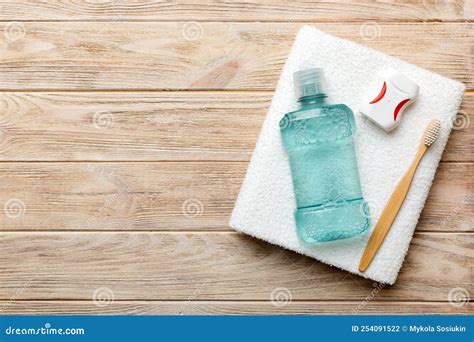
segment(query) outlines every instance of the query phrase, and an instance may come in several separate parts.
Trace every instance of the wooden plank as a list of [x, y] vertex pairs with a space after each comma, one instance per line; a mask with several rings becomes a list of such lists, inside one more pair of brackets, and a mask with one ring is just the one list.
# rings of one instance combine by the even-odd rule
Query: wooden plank
[[417, 233], [412, 243], [409, 254], [395, 286], [385, 286], [324, 264], [303, 256], [237, 233], [51, 233], [31, 233], [0, 233], [0, 257], [2, 261], [0, 277], [0, 300], [7, 300], [20, 297], [24, 300], [46, 299], [53, 300], [80, 299], [102, 301], [112, 298], [116, 300], [268, 300], [283, 301], [284, 297], [294, 300], [338, 300], [363, 301], [374, 295], [379, 300], [448, 301], [448, 295], [453, 289], [462, 288], [460, 295], [469, 289], [472, 283], [470, 266], [472, 251], [472, 234], [454, 233]]
[[[0, 163], [0, 204], [4, 209], [4, 215], [0, 215], [0, 230], [147, 230], [228, 230], [228, 221], [247, 168], [247, 163], [237, 162], [207, 162], [123, 163]], [[472, 231], [473, 175], [474, 163], [443, 163], [440, 167], [418, 226], [418, 231]]]
[[[66, 89], [70, 90], [113, 89], [117, 90], [132, 89], [251, 89], [268, 90], [274, 88], [296, 33], [302, 25], [294, 23], [195, 23], [171, 22], [167, 23], [143, 22], [40, 22], [8, 23], [4, 22], [0, 24], [0, 31], [7, 32], [0, 37], [0, 90], [51, 90]], [[323, 23], [317, 26], [328, 33], [359, 42], [465, 83], [471, 88], [473, 84], [473, 74], [469, 71], [471, 56], [467, 51], [473, 48], [473, 36], [472, 23], [389, 24], [385, 23], [372, 23], [369, 28], [366, 23]]]
[[13, 299], [9, 301], [0, 301], [0, 315], [181, 315], [314, 315], [349, 315], [353, 314], [364, 315], [412, 315], [429, 314], [460, 315], [473, 314], [473, 303], [467, 303], [463, 305], [435, 302], [381, 302], [376, 299], [366, 302], [354, 301], [350, 302], [332, 301], [292, 301], [285, 304], [273, 305], [271, 301], [260, 302], [252, 301], [199, 301], [195, 300], [185, 301], [105, 301], [97, 305], [92, 301], [20, 301]]
[[41, 2], [30, 0], [17, 1], [13, 0], [1, 0], [0, 5], [0, 19], [5, 20], [158, 20], [168, 20], [251, 21], [309, 21], [316, 20], [320, 21], [353, 20], [449, 20], [472, 19], [472, 4], [468, 1], [455, 0], [449, 1], [438, 1], [434, 0], [401, 2], [393, 0], [378, 2], [367, 0], [357, 1], [353, 0], [347, 1], [340, 0], [308, 2], [302, 1], [267, 0], [262, 1], [250, 0], [236, 2], [194, 1], [139, 1], [115, 3], [111, 1], [103, 2], [79, 1], [49, 1]]
[[467, 161], [474, 161], [474, 151], [472, 147], [474, 146], [474, 92], [469, 92], [464, 95], [463, 101], [460, 110], [457, 115], [455, 121], [453, 121], [453, 128], [449, 139], [441, 160], [448, 161], [454, 161], [458, 160]]
[[273, 93], [189, 92], [127, 93], [118, 92], [82, 93], [10, 93], [0, 93], [1, 128], [3, 133], [3, 142], [0, 146], [0, 160], [210, 160], [249, 160]]
[[[0, 96], [0, 161], [35, 161], [90, 160], [109, 161], [132, 160], [136, 161], [187, 160], [249, 160], [272, 97], [272, 92], [150, 92], [146, 93], [122, 92], [94, 92], [90, 93], [76, 92], [46, 93], [2, 92]], [[474, 125], [469, 123], [474, 121], [474, 93], [469, 93], [465, 96], [461, 110], [442, 160], [447, 161], [474, 161]]]

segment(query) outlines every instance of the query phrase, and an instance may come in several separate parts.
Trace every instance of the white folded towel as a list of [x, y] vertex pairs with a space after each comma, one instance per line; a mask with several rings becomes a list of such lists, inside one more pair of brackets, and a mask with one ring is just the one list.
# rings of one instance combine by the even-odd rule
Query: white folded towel
[[[408, 63], [358, 44], [326, 34], [311, 26], [304, 26], [297, 36], [280, 78], [230, 221], [230, 226], [234, 229], [314, 258], [326, 263], [380, 282], [393, 284], [406, 254], [421, 211], [423, 207], [463, 96], [464, 85]], [[295, 71], [309, 67], [322, 67], [327, 81], [328, 103], [342, 103], [348, 105], [355, 113], [357, 126], [356, 147], [362, 191], [372, 211], [372, 229], [394, 188], [414, 157], [425, 127], [434, 118], [441, 119], [442, 127], [439, 137], [426, 154], [419, 167], [405, 202], [381, 248], [366, 273], [358, 273], [358, 265], [370, 233], [353, 238], [312, 245], [305, 244], [297, 237], [293, 213], [296, 207], [288, 160], [281, 143], [279, 121], [285, 113], [297, 109], [297, 100], [294, 93], [292, 76]], [[414, 104], [407, 108], [399, 125], [393, 132], [387, 133], [361, 117], [357, 111], [358, 104], [377, 71], [390, 67], [395, 68], [420, 85], [419, 95]]]

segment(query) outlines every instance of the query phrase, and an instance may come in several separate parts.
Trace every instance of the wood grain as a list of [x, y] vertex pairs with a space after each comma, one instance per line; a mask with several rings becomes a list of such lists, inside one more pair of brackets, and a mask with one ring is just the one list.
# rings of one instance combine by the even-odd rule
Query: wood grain
[[[93, 23], [75, 22], [27, 22], [14, 24], [0, 22], [0, 30], [8, 33], [0, 37], [0, 90], [86, 90], [109, 89], [119, 90], [208, 89], [231, 89], [270, 90], [274, 88], [296, 33], [302, 25], [295, 23], [187, 23], [97, 22]], [[397, 24], [377, 23], [369, 27], [353, 23], [323, 23], [317, 26], [329, 33], [361, 43], [465, 83], [470, 88], [473, 84], [473, 75], [471, 67], [474, 31], [471, 23], [403, 23]]]
[[17, 1], [13, 0], [1, 0], [0, 5], [0, 19], [5, 20], [164, 20], [197, 20], [220, 21], [244, 20], [261, 21], [307, 21], [316, 20], [321, 21], [356, 20], [448, 20], [473, 19], [472, 3], [467, 0], [438, 1], [434, 0], [412, 1], [401, 2], [393, 0], [378, 2], [367, 0], [358, 1], [354, 0], [346, 1], [342, 0], [324, 1], [300, 1], [266, 0], [262, 1], [250, 0], [236, 2], [212, 1], [149, 1], [118, 2], [108, 1], [104, 2], [78, 1], [49, 1], [41, 2], [30, 0]]
[[[249, 160], [273, 94], [269, 92], [156, 92], [141, 93], [93, 92], [30, 93], [2, 92], [0, 98], [0, 161], [59, 161], [63, 160], [120, 161], [234, 160], [245, 161]], [[464, 129], [454, 129], [443, 157], [442, 161], [474, 161], [474, 124], [474, 92], [465, 96], [455, 127]]]
[[[453, 305], [447, 299], [451, 290], [461, 287], [472, 293], [473, 125], [452, 133], [405, 262], [395, 286], [384, 286], [266, 243], [229, 231], [227, 224], [271, 96], [297, 30], [306, 22], [316, 22], [322, 30], [369, 46], [465, 83], [470, 90], [474, 84], [472, 69], [474, 2], [457, 0], [318, 1], [248, 0], [238, 2], [137, 0], [133, 2], [0, 0], [0, 209], [0, 314], [445, 314], [473, 314], [473, 304]], [[458, 124], [473, 120], [474, 93], [467, 91]], [[274, 289], [290, 294], [292, 302], [278, 308], [271, 303]], [[113, 299], [104, 306], [94, 305], [94, 293]]]
[[[229, 218], [246, 171], [247, 162], [222, 162], [108, 163], [29, 163], [0, 163], [0, 205], [4, 207], [4, 215], [0, 215], [0, 230], [144, 230], [148, 231], [159, 230], [227, 230]], [[473, 175], [474, 163], [442, 163], [418, 226], [418, 231], [472, 231]]]
[[473, 314], [473, 303], [466, 303], [462, 305], [453, 305], [449, 303], [431, 302], [382, 302], [374, 299], [369, 301], [354, 301], [350, 302], [332, 301], [292, 301], [285, 305], [279, 306], [273, 305], [271, 301], [200, 301], [196, 300], [188, 301], [111, 301], [101, 306], [95, 305], [93, 301], [0, 301], [0, 315], [175, 315], [179, 314], [188, 315], [349, 315], [353, 314], [364, 315], [414, 315], [429, 314], [460, 315]]
[[[410, 250], [395, 286], [384, 286], [371, 281], [272, 245], [235, 233], [59, 233], [48, 232], [44, 233], [0, 233], [0, 257], [2, 261], [2, 271], [0, 275], [0, 299], [7, 301], [11, 298], [26, 300], [44, 299], [53, 300], [86, 299], [109, 297], [118, 300], [270, 300], [272, 291], [279, 291], [295, 300], [339, 300], [362, 301], [372, 294], [377, 300], [448, 301], [449, 290], [458, 287], [470, 289], [472, 278], [470, 267], [473, 243], [473, 234], [417, 233], [412, 242]], [[99, 296], [98, 291], [104, 292], [104, 296]]]

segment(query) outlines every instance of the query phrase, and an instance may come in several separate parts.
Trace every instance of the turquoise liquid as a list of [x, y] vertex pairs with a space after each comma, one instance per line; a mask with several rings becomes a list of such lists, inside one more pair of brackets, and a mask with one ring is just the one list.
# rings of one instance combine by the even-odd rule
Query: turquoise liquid
[[280, 127], [283, 145], [287, 151], [291, 169], [297, 207], [295, 214], [298, 235], [303, 240], [310, 243], [321, 242], [352, 237], [362, 233], [370, 227], [370, 217], [367, 204], [362, 197], [354, 146], [355, 123], [353, 114], [350, 108], [342, 104], [333, 105], [325, 104], [325, 95], [315, 95], [300, 99], [301, 108], [296, 111], [287, 113], [280, 122]]

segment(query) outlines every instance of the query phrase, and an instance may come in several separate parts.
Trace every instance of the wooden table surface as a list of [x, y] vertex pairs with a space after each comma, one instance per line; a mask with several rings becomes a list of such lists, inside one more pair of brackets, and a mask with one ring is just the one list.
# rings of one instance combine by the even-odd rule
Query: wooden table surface
[[[66, 1], [0, 0], [0, 206], [0, 314], [342, 314], [473, 313], [468, 297], [473, 291], [473, 149], [474, 133], [473, 110], [474, 1], [388, 0], [383, 2], [334, 0], [329, 2], [263, 1]], [[404, 265], [394, 286], [385, 286], [229, 230], [227, 223], [276, 83], [297, 30], [305, 23], [313, 24], [330, 33], [370, 46], [466, 84], [468, 89]]]

